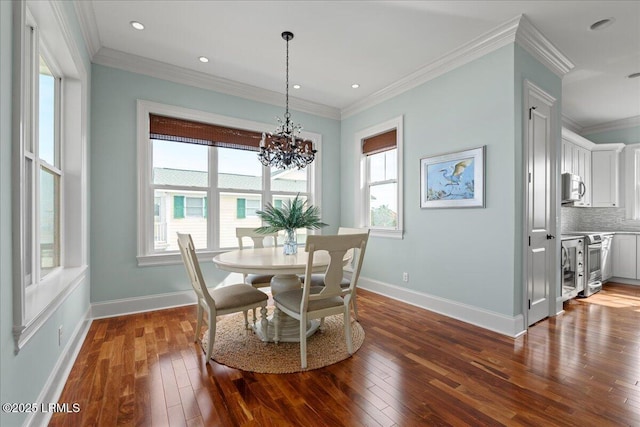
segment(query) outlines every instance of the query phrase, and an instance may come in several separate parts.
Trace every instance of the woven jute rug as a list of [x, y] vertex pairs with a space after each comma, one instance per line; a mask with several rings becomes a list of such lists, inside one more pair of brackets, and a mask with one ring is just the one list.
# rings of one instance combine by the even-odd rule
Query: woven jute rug
[[[300, 344], [296, 342], [281, 342], [277, 344], [270, 342], [263, 342], [253, 331], [244, 329], [244, 321], [242, 312], [230, 315], [218, 317], [212, 359], [219, 363], [234, 368], [246, 371], [277, 374], [298, 372], [302, 371], [300, 357]], [[307, 370], [318, 369], [341, 361], [350, 357], [346, 348], [343, 319], [341, 315], [326, 317], [324, 326], [307, 340]], [[358, 322], [351, 319], [351, 326], [354, 352], [358, 350], [364, 342], [365, 334], [363, 328]], [[202, 337], [202, 346], [206, 349], [208, 338], [206, 330]]]

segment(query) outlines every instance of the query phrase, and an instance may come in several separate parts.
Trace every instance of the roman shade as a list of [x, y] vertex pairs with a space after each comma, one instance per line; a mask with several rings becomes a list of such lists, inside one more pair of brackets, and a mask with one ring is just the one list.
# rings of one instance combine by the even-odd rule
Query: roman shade
[[204, 145], [253, 151], [259, 151], [262, 134], [258, 132], [232, 128], [206, 123], [199, 122], [151, 114], [149, 115], [150, 125], [150, 138], [155, 139]]
[[[262, 139], [262, 133], [248, 130], [233, 128], [212, 124], [164, 116], [153, 114], [149, 114], [150, 139], [155, 139], [219, 147], [246, 150], [260, 152], [260, 143]], [[273, 143], [271, 138], [267, 133], [266, 138], [266, 145], [270, 147]], [[312, 142], [305, 139], [304, 144], [312, 149]]]
[[397, 148], [397, 131], [394, 127], [394, 129], [388, 131], [369, 138], [364, 139], [362, 145], [362, 153], [365, 155], [371, 155]]

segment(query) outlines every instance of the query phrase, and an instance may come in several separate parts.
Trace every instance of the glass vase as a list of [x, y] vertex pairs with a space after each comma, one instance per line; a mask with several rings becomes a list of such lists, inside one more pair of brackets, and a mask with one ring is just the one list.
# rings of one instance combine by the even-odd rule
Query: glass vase
[[286, 229], [284, 239], [283, 250], [285, 255], [291, 255], [297, 253], [297, 234], [295, 229]]

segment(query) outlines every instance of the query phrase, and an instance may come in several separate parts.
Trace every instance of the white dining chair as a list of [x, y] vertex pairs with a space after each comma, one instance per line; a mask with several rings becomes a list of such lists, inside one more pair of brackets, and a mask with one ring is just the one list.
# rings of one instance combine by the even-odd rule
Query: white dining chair
[[[241, 250], [245, 248], [244, 243], [245, 237], [251, 240], [253, 244], [253, 248], [265, 248], [265, 239], [269, 237], [273, 239], [273, 246], [278, 246], [277, 240], [278, 232], [264, 234], [256, 232], [255, 228], [247, 227], [236, 227], [236, 236], [238, 240], [238, 248]], [[256, 288], [269, 287], [273, 275], [257, 274], [243, 274], [244, 282]]]
[[[359, 228], [339, 227], [338, 231], [338, 235], [355, 234], [365, 234], [369, 235], [370, 231], [368, 228]], [[311, 274], [311, 287], [324, 286], [324, 274], [321, 273]], [[347, 252], [347, 256], [351, 257], [352, 259], [345, 267], [344, 271], [347, 275], [353, 270], [353, 251]], [[357, 302], [356, 294], [353, 296], [352, 303], [354, 314], [354, 319], [358, 319]], [[350, 279], [344, 275], [340, 284], [342, 288], [348, 288], [350, 285]], [[300, 278], [303, 283], [305, 279], [305, 276], [301, 274]]]
[[245, 329], [249, 328], [247, 311], [252, 309], [254, 313], [253, 320], [254, 327], [256, 322], [255, 309], [259, 306], [261, 314], [261, 325], [266, 331], [267, 323], [267, 312], [266, 308], [269, 296], [247, 284], [237, 284], [219, 287], [210, 291], [207, 288], [200, 268], [192, 238], [190, 234], [177, 233], [180, 252], [191, 283], [197, 297], [197, 323], [194, 342], [199, 340], [204, 314], [207, 313], [208, 329], [208, 344], [206, 352], [206, 358], [208, 362], [211, 356], [215, 338], [217, 316], [239, 312], [243, 312], [244, 316]]
[[[299, 320], [300, 326], [300, 342], [301, 364], [303, 369], [307, 369], [307, 345], [306, 326], [308, 320], [320, 319], [322, 327], [325, 317], [338, 314], [343, 314], [344, 328], [348, 354], [353, 354], [353, 347], [351, 329], [350, 303], [354, 297], [368, 238], [368, 233], [325, 236], [311, 235], [307, 237], [306, 248], [308, 254], [305, 277], [305, 282], [302, 288], [279, 293], [274, 296], [275, 309], [274, 314], [274, 342], [278, 343], [280, 339], [280, 314], [283, 312], [295, 319]], [[318, 287], [311, 286], [311, 279], [314, 255], [318, 251], [327, 251], [331, 257], [324, 276], [324, 286]], [[349, 250], [354, 251], [354, 269], [348, 289], [342, 287], [344, 257]]]

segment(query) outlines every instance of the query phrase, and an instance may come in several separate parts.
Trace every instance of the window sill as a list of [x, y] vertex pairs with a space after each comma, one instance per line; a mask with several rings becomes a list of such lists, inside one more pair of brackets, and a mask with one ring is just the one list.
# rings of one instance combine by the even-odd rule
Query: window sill
[[[172, 252], [174, 253], [163, 254], [141, 255], [137, 256], [137, 262], [139, 267], [170, 265], [182, 264], [183, 261], [179, 252]], [[211, 251], [197, 252], [197, 257], [200, 262], [211, 262], [213, 257], [221, 253], [226, 252], [224, 249], [219, 251]]]
[[378, 229], [370, 228], [370, 236], [373, 237], [377, 237], [397, 239], [403, 239], [403, 230]]
[[84, 266], [60, 269], [52, 272], [40, 284], [31, 286], [25, 291], [25, 317], [27, 320], [25, 325], [14, 325], [13, 331], [16, 355], [46, 322], [85, 278], [89, 267], [85, 265]]

